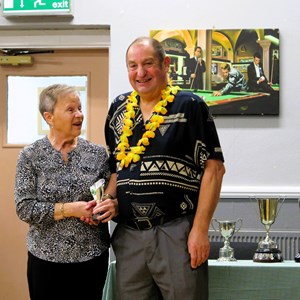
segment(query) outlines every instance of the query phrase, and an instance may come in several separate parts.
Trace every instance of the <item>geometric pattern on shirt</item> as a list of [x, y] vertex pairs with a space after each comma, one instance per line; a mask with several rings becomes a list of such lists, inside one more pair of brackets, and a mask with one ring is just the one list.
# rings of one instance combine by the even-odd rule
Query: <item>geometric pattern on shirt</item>
[[202, 142], [203, 141], [197, 140], [195, 145], [194, 154], [194, 161], [196, 165], [202, 167], [200, 168], [204, 168], [205, 164], [206, 161], [209, 155], [209, 154], [206, 149], [206, 145]]
[[184, 195], [184, 197], [186, 201], [189, 205], [189, 210], [193, 210], [194, 209], [194, 205], [192, 201], [189, 199], [188, 195]]
[[160, 125], [160, 127], [158, 129], [162, 137], [163, 136], [164, 136], [167, 130], [171, 125], [169, 124], [162, 124], [164, 125]]
[[164, 213], [157, 207], [155, 203], [140, 203], [132, 202], [131, 204], [133, 209], [133, 213], [136, 218], [145, 217], [150, 218], [150, 219], [164, 215]]
[[169, 160], [156, 160], [154, 161], [143, 161], [141, 167], [141, 172], [170, 172], [174, 172], [178, 173], [183, 176], [195, 179], [199, 176], [198, 172], [197, 172], [188, 166], [182, 163]]
[[180, 209], [181, 207], [182, 211], [192, 211], [194, 209], [194, 205], [192, 201], [189, 199], [188, 195], [184, 195], [184, 200], [186, 201], [183, 201], [180, 205]]
[[[123, 121], [126, 110], [125, 108], [127, 104], [126, 100], [124, 96], [125, 95], [122, 95], [115, 99], [117, 100], [121, 100], [122, 102], [112, 117], [112, 118], [109, 123], [110, 128], [114, 133], [115, 138], [117, 139], [116, 143], [118, 143], [118, 137], [121, 135], [122, 129], [124, 125]], [[136, 125], [142, 121], [142, 115], [140, 112], [140, 108], [138, 108], [135, 118], [134, 123], [134, 125], [132, 129], [134, 129]]]
[[175, 114], [172, 114], [168, 116], [164, 116], [164, 123], [160, 125], [159, 130], [159, 131], [163, 137], [164, 135], [171, 124], [181, 122], [187, 122], [187, 119], [185, 118], [183, 113], [179, 113]]
[[174, 114], [170, 114], [169, 116], [164, 116], [164, 124], [170, 124], [177, 123], [182, 122], [180, 123], [185, 123], [187, 122], [187, 118], [186, 118], [184, 113], [178, 113]]
[[180, 207], [184, 212], [186, 210], [188, 206], [186, 202], [182, 202], [180, 205]]

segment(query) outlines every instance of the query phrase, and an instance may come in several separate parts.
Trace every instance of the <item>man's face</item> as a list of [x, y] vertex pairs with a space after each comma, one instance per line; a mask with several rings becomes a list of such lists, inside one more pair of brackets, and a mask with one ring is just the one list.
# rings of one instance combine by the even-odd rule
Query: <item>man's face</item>
[[229, 75], [229, 71], [226, 69], [221, 69], [222, 71], [223, 78], [227, 79]]
[[127, 64], [129, 80], [132, 86], [141, 96], [160, 95], [161, 91], [167, 83], [167, 75], [169, 68], [170, 59], [167, 56], [162, 64], [159, 61], [159, 60], [154, 51], [153, 47], [146, 42], [143, 43], [132, 45], [128, 51], [127, 56]]
[[254, 57], [254, 64], [257, 65], [260, 63], [260, 58], [256, 57]]
[[200, 56], [201, 58], [201, 53], [202, 53], [201, 49], [197, 48], [195, 52], [194, 53], [195, 57], [199, 58]]

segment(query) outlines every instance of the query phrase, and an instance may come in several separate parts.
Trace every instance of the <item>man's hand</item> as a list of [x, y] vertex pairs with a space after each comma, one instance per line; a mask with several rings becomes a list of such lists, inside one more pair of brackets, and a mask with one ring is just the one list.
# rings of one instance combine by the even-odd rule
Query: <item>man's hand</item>
[[221, 96], [222, 95], [220, 91], [215, 91], [211, 94], [214, 96]]
[[191, 266], [192, 268], [196, 268], [198, 267], [208, 259], [210, 250], [210, 245], [209, 240], [207, 234], [202, 233], [193, 226], [188, 238], [188, 250], [190, 254], [191, 262]]

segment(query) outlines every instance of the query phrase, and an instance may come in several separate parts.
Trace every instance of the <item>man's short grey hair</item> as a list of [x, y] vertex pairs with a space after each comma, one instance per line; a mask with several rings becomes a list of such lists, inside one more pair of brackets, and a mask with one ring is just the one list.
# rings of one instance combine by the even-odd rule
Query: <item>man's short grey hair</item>
[[162, 66], [165, 59], [166, 55], [165, 49], [163, 47], [160, 42], [153, 38], [149, 37], [139, 37], [136, 39], [131, 43], [127, 49], [126, 54], [126, 61], [127, 59], [127, 55], [129, 50], [133, 45], [138, 44], [142, 44], [146, 41], [153, 47], [155, 54], [158, 59], [161, 66]]

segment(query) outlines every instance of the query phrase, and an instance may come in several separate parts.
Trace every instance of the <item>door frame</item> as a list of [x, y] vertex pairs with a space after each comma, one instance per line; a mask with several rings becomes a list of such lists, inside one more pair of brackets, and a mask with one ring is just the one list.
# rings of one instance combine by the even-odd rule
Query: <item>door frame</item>
[[82, 28], [74, 27], [67, 29], [25, 29], [0, 29], [0, 49], [13, 48], [11, 49], [22, 48], [36, 49], [49, 48], [54, 49], [58, 48], [63, 49], [78, 49], [83, 48], [87, 49], [94, 48], [110, 48], [110, 31], [109, 27], [105, 28], [97, 26], [96, 27]]
[[[0, 247], [0, 262], [2, 267], [0, 271], [0, 299], [4, 298], [8, 300], [19, 299], [29, 299], [26, 277], [26, 261], [27, 257], [26, 244], [26, 234], [28, 230], [28, 225], [18, 219], [15, 212], [15, 205], [13, 199], [13, 182], [9, 182], [8, 186], [2, 186], [0, 192], [1, 196], [0, 201], [1, 228], [0, 232], [2, 247]], [[110, 34], [108, 29], [102, 29], [98, 28], [78, 29], [74, 28], [70, 29], [45, 30], [27, 29], [17, 30], [8, 28], [4, 30], [0, 29], [0, 49], [62, 49], [66, 50], [79, 49], [106, 49], [108, 53], [108, 69], [109, 63]], [[6, 178], [14, 178], [15, 169], [7, 167], [4, 160], [1, 164], [2, 176], [6, 176]], [[12, 151], [15, 156], [20, 151], [19, 147], [14, 148], [7, 147], [2, 143], [2, 151], [6, 156], [8, 151]], [[0, 123], [6, 122], [3, 112], [6, 108], [0, 105]], [[109, 95], [109, 84], [107, 84], [108, 93]], [[0, 100], [0, 104], [5, 102]], [[109, 103], [109, 96], [107, 100]]]

